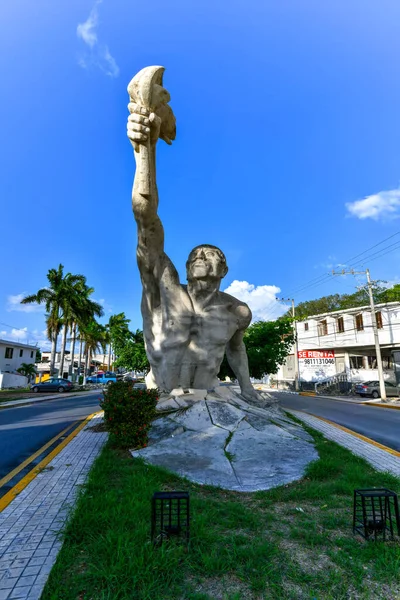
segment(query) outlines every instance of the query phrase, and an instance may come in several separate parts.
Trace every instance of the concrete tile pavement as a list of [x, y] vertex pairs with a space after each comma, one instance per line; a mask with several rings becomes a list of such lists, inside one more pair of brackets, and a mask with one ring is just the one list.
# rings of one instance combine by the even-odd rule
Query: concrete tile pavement
[[0, 600], [39, 600], [40, 596], [62, 544], [59, 534], [74, 503], [80, 486], [85, 482], [89, 470], [107, 439], [107, 433], [93, 432], [90, 428], [101, 421], [102, 415], [97, 415], [88, 424], [11, 503], [0, 515]]
[[286, 409], [286, 412], [294, 415], [295, 417], [311, 427], [322, 433], [324, 437], [333, 441], [348, 449], [354, 454], [363, 458], [373, 466], [377, 470], [383, 472], [388, 472], [400, 478], [400, 458], [353, 435], [318, 418], [303, 412]]

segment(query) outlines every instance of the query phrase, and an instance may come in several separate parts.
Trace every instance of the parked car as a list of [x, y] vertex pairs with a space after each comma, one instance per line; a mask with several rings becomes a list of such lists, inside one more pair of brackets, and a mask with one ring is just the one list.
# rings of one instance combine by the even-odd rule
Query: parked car
[[51, 378], [44, 382], [40, 383], [36, 383], [29, 388], [35, 393], [42, 392], [47, 392], [56, 391], [61, 393], [63, 392], [70, 391], [74, 388], [72, 382], [66, 379], [60, 378]]
[[142, 382], [141, 382], [134, 383], [133, 388], [133, 389], [146, 390], [147, 388], [146, 383]]
[[[363, 397], [367, 397], [369, 396], [376, 399], [380, 397], [380, 392], [379, 381], [368, 381], [355, 385], [355, 393]], [[389, 397], [399, 397], [399, 388], [394, 384], [386, 381], [385, 384], [386, 395]]]
[[98, 373], [91, 376], [87, 377], [86, 382], [89, 383], [107, 384], [112, 383], [117, 381], [116, 374], [112, 372], [106, 372], [104, 373]]

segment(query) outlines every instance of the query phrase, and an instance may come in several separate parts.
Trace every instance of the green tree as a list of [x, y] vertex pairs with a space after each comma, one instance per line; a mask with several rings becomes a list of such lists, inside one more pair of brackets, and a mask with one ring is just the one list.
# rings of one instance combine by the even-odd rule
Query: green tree
[[105, 351], [107, 344], [107, 332], [105, 327], [94, 320], [90, 320], [87, 324], [81, 326], [80, 331], [80, 337], [85, 345], [85, 364], [84, 383], [86, 383], [86, 378], [88, 374], [90, 360], [93, 354], [101, 350]]
[[44, 305], [47, 313], [46, 318], [47, 335], [51, 342], [51, 348], [50, 371], [53, 375], [58, 335], [63, 323], [62, 319], [64, 309], [68, 302], [72, 287], [79, 281], [81, 281], [83, 276], [79, 275], [73, 275], [70, 273], [64, 274], [64, 266], [60, 263], [57, 269], [50, 269], [47, 274], [49, 286], [38, 290], [35, 294], [29, 295], [22, 299], [21, 303], [26, 304], [35, 303]]
[[84, 325], [92, 320], [97, 316], [103, 316], [103, 309], [101, 305], [90, 298], [91, 294], [94, 292], [94, 288], [88, 287], [86, 283], [86, 276], [76, 276], [78, 279], [70, 285], [70, 293], [67, 301], [65, 301], [62, 308], [63, 312], [62, 317], [63, 331], [59, 371], [59, 376], [62, 377], [64, 368], [64, 361], [67, 337], [67, 332], [71, 331], [71, 365], [73, 370], [73, 358], [75, 349], [76, 331], [79, 324]]
[[110, 368], [111, 351], [118, 357], [125, 347], [127, 343], [131, 340], [133, 335], [129, 328], [130, 319], [127, 318], [124, 312], [112, 315], [111, 315], [106, 326], [109, 336], [109, 349], [108, 368]]
[[380, 296], [379, 302], [387, 302], [400, 301], [400, 284], [396, 284], [390, 288], [387, 288], [383, 290]]
[[35, 364], [31, 363], [21, 363], [20, 367], [16, 370], [23, 375], [28, 378], [28, 383], [32, 377], [36, 374], [36, 369]]
[[115, 366], [124, 368], [128, 370], [148, 372], [150, 367], [146, 353], [145, 348], [143, 334], [142, 330], [136, 330], [135, 333], [130, 332], [131, 336], [130, 339], [127, 339], [126, 343], [119, 348], [118, 355]]
[[35, 362], [36, 364], [41, 362], [42, 358], [42, 355], [40, 349], [37, 349], [36, 352], [35, 358]]
[[[284, 362], [292, 347], [294, 340], [293, 323], [292, 319], [286, 318], [282, 318], [276, 321], [258, 321], [249, 326], [245, 333], [244, 338], [248, 359], [250, 376], [257, 379], [261, 379], [265, 374], [276, 373], [280, 365]], [[235, 379], [235, 375], [231, 369], [225, 356], [219, 374], [220, 378], [230, 377]]]

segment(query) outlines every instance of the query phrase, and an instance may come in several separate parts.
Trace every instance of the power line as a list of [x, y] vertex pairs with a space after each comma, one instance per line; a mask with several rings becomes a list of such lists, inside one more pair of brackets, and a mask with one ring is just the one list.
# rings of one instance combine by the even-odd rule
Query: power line
[[[351, 257], [344, 262], [347, 266], [356, 266], [364, 261], [371, 260], [375, 260], [381, 256], [383, 256], [400, 247], [400, 241], [398, 241], [369, 255], [365, 256], [354, 263], [349, 262], [359, 257], [366, 254], [372, 250], [388, 241], [394, 237], [400, 235], [400, 230], [377, 243], [358, 254]], [[288, 295], [294, 295], [311, 288], [316, 287], [329, 281], [332, 277], [329, 273], [327, 273], [314, 278], [288, 292]]]
[[2, 325], [10, 328], [13, 329], [20, 331], [23, 331], [27, 329], [28, 328], [18, 328], [16, 327], [3, 322], [0, 322], [0, 325]]
[[345, 262], [350, 262], [350, 261], [355, 259], [369, 251], [373, 249], [392, 238], [400, 234], [400, 231], [392, 235], [379, 242], [373, 246], [366, 250], [352, 257]]

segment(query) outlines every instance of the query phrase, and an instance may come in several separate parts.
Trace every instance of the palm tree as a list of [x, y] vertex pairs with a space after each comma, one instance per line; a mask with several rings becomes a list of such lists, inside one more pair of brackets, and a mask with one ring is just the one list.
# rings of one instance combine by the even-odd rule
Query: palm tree
[[86, 283], [86, 277], [80, 275], [81, 279], [75, 282], [71, 287], [71, 293], [67, 301], [63, 307], [63, 322], [64, 326], [61, 353], [60, 359], [59, 376], [62, 376], [63, 372], [64, 361], [67, 335], [67, 331], [70, 330], [72, 335], [71, 354], [71, 364], [73, 368], [76, 334], [77, 326], [87, 323], [95, 317], [103, 315], [103, 309], [101, 305], [90, 298], [90, 295], [94, 292], [94, 288], [89, 288]]
[[58, 336], [63, 322], [62, 320], [65, 308], [68, 303], [68, 298], [71, 293], [71, 289], [77, 282], [86, 279], [81, 275], [73, 275], [70, 273], [64, 274], [64, 266], [60, 263], [57, 269], [50, 269], [47, 274], [49, 286], [38, 290], [35, 294], [32, 294], [22, 299], [21, 303], [24, 304], [36, 303], [45, 305], [47, 315], [46, 316], [47, 333], [52, 344], [51, 348], [50, 373], [53, 374]]
[[107, 332], [105, 327], [94, 320], [91, 320], [80, 329], [80, 334], [85, 344], [85, 362], [84, 383], [85, 385], [89, 367], [89, 362], [91, 357], [97, 350], [101, 350], [105, 351], [107, 344]]
[[68, 288], [68, 294], [65, 294], [63, 300], [61, 308], [62, 310], [62, 314], [61, 321], [63, 328], [58, 376], [63, 378], [65, 351], [66, 347], [67, 335], [68, 330], [70, 327], [79, 302], [79, 296], [81, 288], [85, 285], [86, 279], [83, 275], [76, 275], [74, 276], [69, 273], [65, 276], [65, 287]]
[[16, 370], [23, 375], [28, 378], [28, 382], [30, 381], [31, 377], [35, 375], [36, 373], [36, 369], [35, 364], [31, 363], [21, 363], [20, 367]]

